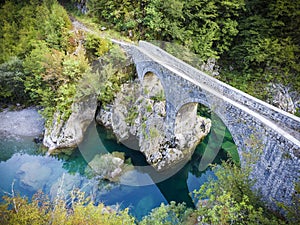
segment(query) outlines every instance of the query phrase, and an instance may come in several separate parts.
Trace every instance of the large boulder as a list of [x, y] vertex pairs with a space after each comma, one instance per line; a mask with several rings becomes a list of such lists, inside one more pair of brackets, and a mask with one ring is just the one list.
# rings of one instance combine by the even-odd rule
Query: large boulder
[[[104, 113], [105, 110], [100, 111], [100, 115], [97, 116], [101, 124], [105, 124], [112, 128], [119, 142], [121, 142], [132, 149], [141, 151], [146, 157], [147, 162], [158, 171], [163, 171], [189, 160], [196, 147], [200, 142], [210, 131], [211, 120], [197, 116], [197, 103], [188, 105], [182, 109], [176, 121], [175, 136], [170, 139], [166, 133], [166, 126], [165, 122], [166, 114], [166, 103], [164, 98], [163, 89], [157, 78], [154, 76], [145, 77], [143, 87], [139, 82], [127, 83], [122, 86], [121, 91], [117, 94], [112, 107], [109, 112]], [[110, 113], [110, 123], [106, 123], [109, 120], [101, 121], [101, 118], [106, 118], [107, 113]], [[133, 140], [132, 136], [136, 137], [137, 142], [127, 140]]]
[[72, 104], [72, 112], [70, 116], [67, 121], [60, 119], [59, 113], [54, 114], [53, 122], [50, 127], [46, 127], [45, 132], [43, 143], [45, 146], [49, 148], [49, 154], [53, 153], [55, 149], [62, 148], [76, 147], [84, 138], [84, 134], [87, 128], [91, 123], [95, 117], [95, 113], [97, 106], [97, 100], [96, 95], [90, 95]]
[[88, 163], [88, 166], [85, 171], [86, 175], [90, 177], [95, 177], [104, 180], [108, 180], [114, 182], [118, 182], [121, 176], [126, 172], [131, 169], [132, 169], [130, 165], [125, 164], [125, 158], [124, 153], [117, 152], [113, 152], [111, 155], [110, 153], [104, 154], [99, 154], [95, 155], [93, 159]]

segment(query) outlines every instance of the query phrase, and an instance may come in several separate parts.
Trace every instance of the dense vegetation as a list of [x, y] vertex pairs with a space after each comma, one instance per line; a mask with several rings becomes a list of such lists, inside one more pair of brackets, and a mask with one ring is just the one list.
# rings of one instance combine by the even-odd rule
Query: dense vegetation
[[[87, 6], [89, 10], [88, 15], [95, 19], [99, 25], [115, 29], [134, 40], [140, 39], [169, 41], [182, 45], [197, 54], [197, 60], [204, 62], [210, 59], [217, 59], [222, 71], [220, 78], [242, 90], [263, 99], [269, 98], [265, 88], [268, 83], [280, 83], [291, 86], [300, 93], [299, 59], [300, 13], [300, 1], [274, 0], [269, 1], [257, 0], [252, 1], [236, 0], [232, 1], [226, 0], [163, 0], [119, 0], [115, 1], [105, 0], [89, 0]], [[130, 68], [119, 67], [125, 60], [124, 54], [107, 40], [96, 35], [84, 33], [73, 28], [67, 12], [56, 0], [41, 0], [20, 1], [16, 0], [1, 2], [0, 17], [0, 103], [15, 103], [39, 105], [43, 107], [43, 115], [50, 120], [55, 112], [61, 112], [63, 120], [71, 114], [70, 106], [80, 96], [97, 94], [100, 101], [104, 104], [110, 103], [122, 82], [130, 79], [132, 72]], [[210, 224], [299, 224], [299, 185], [292, 207], [283, 206], [288, 212], [288, 221], [284, 221], [269, 212], [250, 189], [251, 183], [246, 172], [233, 165], [224, 164], [222, 170], [215, 168], [218, 180], [212, 180], [193, 194], [198, 200], [198, 209], [189, 209], [183, 204], [162, 205], [142, 220], [140, 224], [193, 224], [198, 220]], [[109, 210], [102, 205], [94, 206], [92, 202], [76, 193], [71, 205], [59, 199], [54, 203], [49, 201], [44, 195], [38, 194], [29, 202], [25, 199], [15, 195], [5, 198], [5, 203], [0, 206], [0, 224], [83, 224], [134, 224], [134, 219], [129, 215], [127, 210]], [[91, 66], [95, 60], [100, 58], [100, 64]], [[224, 149], [230, 151], [231, 147], [223, 145]], [[85, 2], [76, 0], [64, 2]], [[100, 86], [89, 85], [97, 82]]]
[[[60, 119], [67, 119], [71, 113], [71, 106], [74, 101], [78, 101], [82, 97], [92, 94], [99, 95], [99, 99], [104, 103], [110, 102], [121, 83], [129, 79], [132, 74], [132, 70], [124, 66], [125, 54], [108, 40], [97, 35], [86, 33], [73, 27], [70, 19], [65, 9], [56, 1], [49, 0], [39, 1], [32, 0], [28, 2], [20, 1], [8, 1], [0, 8], [0, 38], [1, 42], [0, 69], [0, 95], [2, 104], [17, 103], [28, 105], [33, 104], [42, 106], [42, 114], [49, 122], [53, 117], [54, 113], [58, 113]], [[98, 63], [97, 68], [91, 66], [93, 62], [102, 57], [101, 63]], [[124, 67], [115, 67], [119, 65]]]
[[199, 60], [206, 61], [211, 58], [217, 59], [221, 68], [220, 79], [240, 89], [264, 100], [270, 97], [265, 87], [270, 83], [280, 83], [291, 86], [294, 91], [300, 92], [300, 63], [299, 59], [300, 13], [300, 1], [278, 0], [267, 1], [263, 0], [236, 0], [232, 1], [224, 0], [167, 0], [163, 1], [153, 0], [141, 0], [137, 1], [127, 0], [112, 1], [108, 0], [87, 0], [88, 14], [96, 19], [99, 24], [115, 29], [135, 40], [139, 39], [168, 41], [183, 45], [197, 54]]
[[[300, 17], [299, 13], [300, 1], [276, 0], [267, 1], [259, 0], [252, 1], [242, 0], [212, 0], [208, 1], [172, 0], [161, 1], [153, 0], [141, 0], [137, 1], [127, 0], [112, 1], [108, 0], [91, 0], [87, 1], [71, 0], [61, 1], [64, 5], [78, 3], [87, 7], [89, 16], [101, 27], [111, 28], [134, 40], [138, 39], [168, 41], [176, 44], [173, 50], [181, 52], [176, 46], [181, 45], [196, 54], [197, 58], [192, 61], [205, 62], [212, 59], [220, 66], [220, 79], [248, 93], [264, 100], [271, 99], [271, 94], [266, 87], [273, 83], [280, 83], [300, 93], [300, 66], [299, 53]], [[50, 106], [44, 114], [51, 116], [60, 99], [72, 99], [75, 88], [74, 84], [90, 70], [87, 59], [100, 57], [109, 50], [109, 44], [103, 39], [95, 42], [95, 38], [74, 32], [69, 18], [65, 10], [54, 0], [46, 0], [42, 1], [33, 0], [29, 1], [8, 1], [0, 7], [0, 46], [2, 54], [0, 56], [0, 90], [1, 102], [17, 102], [21, 103], [38, 102], [43, 106]], [[86, 54], [79, 49], [79, 43], [83, 37], [86, 42], [85, 47], [90, 50]], [[183, 59], [187, 54], [182, 54]]]
[[0, 60], [2, 73], [0, 73], [1, 81], [0, 95], [4, 102], [27, 104], [33, 103], [44, 107], [43, 113], [46, 118], [50, 118], [56, 110], [67, 109], [70, 105], [75, 94], [76, 87], [76, 83], [89, 69], [89, 65], [87, 60], [84, 55], [84, 51], [80, 49], [74, 54], [77, 47], [78, 36], [71, 32], [72, 25], [67, 12], [55, 1], [35, 1], [33, 0], [29, 2], [19, 1], [8, 1], [0, 8], [1, 40], [1, 53]]

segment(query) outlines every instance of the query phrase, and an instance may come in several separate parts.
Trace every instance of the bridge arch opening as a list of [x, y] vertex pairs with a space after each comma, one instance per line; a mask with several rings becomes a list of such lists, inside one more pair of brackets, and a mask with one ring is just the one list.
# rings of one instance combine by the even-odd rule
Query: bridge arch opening
[[150, 99], [154, 100], [155, 101], [165, 101], [165, 95], [164, 88], [159, 78], [155, 73], [151, 72], [148, 72], [144, 75], [142, 83], [143, 85], [143, 95]]
[[194, 171], [200, 173], [206, 169], [211, 163], [219, 163], [223, 160], [231, 159], [234, 163], [240, 164], [240, 160], [237, 147], [229, 130], [223, 122], [221, 118], [214, 113], [209, 107], [197, 102], [192, 102], [182, 105], [181, 107], [177, 112], [175, 121], [174, 134], [177, 139], [181, 140], [183, 138], [196, 142], [195, 152], [193, 154], [192, 161], [194, 161], [194, 166], [197, 166]]

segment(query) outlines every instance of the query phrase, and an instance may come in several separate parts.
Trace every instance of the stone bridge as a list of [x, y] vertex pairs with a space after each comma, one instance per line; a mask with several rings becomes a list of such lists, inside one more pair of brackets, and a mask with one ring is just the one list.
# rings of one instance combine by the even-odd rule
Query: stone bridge
[[300, 118], [290, 114], [264, 102], [238, 90], [198, 70], [151, 44], [141, 40], [137, 46], [114, 41], [123, 46], [132, 57], [137, 70], [138, 76], [142, 83], [146, 73], [150, 72], [154, 73], [160, 80], [165, 92], [166, 102], [166, 121], [167, 133], [171, 138], [174, 134], [176, 117], [180, 109], [191, 104], [196, 104], [200, 103], [208, 107], [220, 118], [230, 131], [237, 146], [242, 166], [244, 165], [251, 155], [255, 160], [252, 165], [253, 169], [251, 177], [256, 179], [255, 188], [261, 191], [263, 198], [272, 208], [276, 207], [274, 200], [286, 203], [290, 203], [292, 194], [294, 193], [294, 183], [299, 182], [300, 176]]

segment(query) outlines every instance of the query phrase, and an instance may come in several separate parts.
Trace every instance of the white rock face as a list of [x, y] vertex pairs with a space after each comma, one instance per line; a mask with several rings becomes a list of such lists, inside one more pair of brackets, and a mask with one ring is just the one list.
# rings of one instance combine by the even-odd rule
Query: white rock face
[[[118, 140], [128, 146], [125, 142], [132, 136], [136, 136], [138, 141], [135, 145], [131, 145], [130, 148], [141, 151], [146, 157], [147, 162], [159, 171], [163, 171], [180, 163], [184, 160], [189, 160], [196, 147], [200, 142], [210, 131], [211, 120], [197, 116], [197, 103], [191, 103], [184, 106], [179, 112], [176, 120], [175, 135], [171, 141], [166, 138], [166, 126], [165, 122], [166, 114], [166, 110], [163, 89], [157, 77], [155, 76], [145, 76], [143, 88], [138, 82], [128, 84], [124, 84], [121, 91], [117, 94], [111, 110], [111, 126]], [[101, 118], [106, 118], [102, 110], [98, 116], [102, 124], [109, 124], [108, 120], [101, 121]]]
[[97, 106], [97, 99], [95, 95], [92, 95], [82, 99], [78, 102], [73, 103], [72, 108], [72, 113], [67, 121], [60, 120], [60, 121], [57, 120], [58, 116], [57, 114], [54, 116], [52, 126], [45, 129], [45, 133], [43, 143], [45, 146], [49, 148], [50, 155], [55, 149], [62, 148], [75, 147], [83, 140], [84, 134], [87, 128], [94, 119], [95, 113]]
[[300, 104], [300, 98], [299, 94], [290, 90], [290, 88], [285, 86], [281, 84], [271, 84], [268, 88], [269, 95], [271, 96], [271, 99], [269, 99], [269, 103], [287, 112], [294, 114], [296, 113], [297, 106]]

